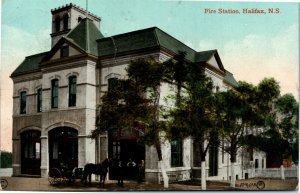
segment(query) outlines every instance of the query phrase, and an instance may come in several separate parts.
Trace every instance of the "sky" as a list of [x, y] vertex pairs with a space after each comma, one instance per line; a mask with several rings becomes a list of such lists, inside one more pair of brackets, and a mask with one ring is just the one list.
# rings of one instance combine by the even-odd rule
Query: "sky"
[[[88, 10], [101, 17], [100, 30], [104, 36], [109, 36], [156, 26], [197, 51], [217, 49], [225, 69], [233, 73], [236, 79], [256, 84], [265, 77], [274, 77], [281, 85], [281, 94], [292, 93], [298, 101], [299, 84], [298, 80], [299, 50], [299, 8], [298, 3], [262, 2], [214, 2], [192, 1], [160, 0], [88, 0]], [[50, 50], [51, 16], [50, 10], [66, 4], [73, 3], [85, 9], [87, 0], [2, 0], [1, 25], [1, 53], [0, 80], [1, 134], [1, 150], [12, 151], [12, 92], [13, 84], [9, 76], [23, 60], [26, 56]], [[254, 9], [265, 10], [266, 14], [243, 14], [243, 9]], [[238, 10], [241, 14], [219, 14], [217, 9]], [[279, 9], [279, 14], [267, 14], [270, 8]], [[215, 14], [205, 13], [205, 9], [216, 10]]]

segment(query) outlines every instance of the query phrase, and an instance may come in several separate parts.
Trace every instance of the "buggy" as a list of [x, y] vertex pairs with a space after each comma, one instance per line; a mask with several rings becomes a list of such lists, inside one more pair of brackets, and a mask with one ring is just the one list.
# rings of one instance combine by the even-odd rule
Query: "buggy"
[[48, 180], [51, 185], [71, 184], [74, 184], [77, 178], [78, 179], [82, 179], [83, 175], [83, 168], [78, 168], [76, 167], [71, 170], [66, 169], [64, 168], [60, 169], [56, 168], [51, 168], [49, 171], [48, 176]]

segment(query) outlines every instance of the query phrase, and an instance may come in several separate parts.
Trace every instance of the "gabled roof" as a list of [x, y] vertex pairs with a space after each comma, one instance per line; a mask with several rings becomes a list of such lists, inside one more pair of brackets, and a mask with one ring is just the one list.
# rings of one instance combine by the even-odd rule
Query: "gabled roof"
[[218, 50], [209, 50], [207, 51], [197, 52], [195, 56], [195, 62], [206, 62], [208, 61], [214, 56], [218, 64], [220, 69], [224, 72], [226, 71], [224, 67], [217, 51]]
[[225, 69], [225, 74], [224, 81], [231, 85], [231, 86], [236, 87], [238, 86], [238, 83], [235, 79], [232, 73], [226, 70]]
[[67, 34], [65, 38], [86, 52], [93, 55], [98, 56], [97, 44], [96, 40], [104, 37], [102, 34], [95, 25], [90, 19], [85, 18], [81, 20], [81, 21], [76, 27]]
[[48, 52], [42, 52], [44, 53], [34, 54], [36, 55], [27, 56], [23, 62], [21, 63], [11, 75], [11, 77], [25, 73], [37, 71], [39, 70], [39, 64], [43, 58], [47, 55]]

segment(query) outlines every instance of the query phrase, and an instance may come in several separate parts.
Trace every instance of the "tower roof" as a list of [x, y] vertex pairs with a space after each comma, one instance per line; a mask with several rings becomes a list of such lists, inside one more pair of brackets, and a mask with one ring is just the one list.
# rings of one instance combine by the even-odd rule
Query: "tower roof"
[[74, 29], [69, 32], [65, 38], [73, 43], [86, 52], [93, 55], [98, 56], [97, 44], [96, 40], [104, 37], [103, 35], [98, 29], [95, 25], [90, 19], [84, 18]]

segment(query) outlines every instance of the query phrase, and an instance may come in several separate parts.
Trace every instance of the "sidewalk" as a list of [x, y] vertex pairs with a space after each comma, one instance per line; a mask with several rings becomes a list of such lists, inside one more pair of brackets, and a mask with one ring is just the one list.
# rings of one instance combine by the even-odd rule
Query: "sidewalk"
[[[159, 184], [145, 183], [139, 184], [134, 181], [124, 181], [124, 186], [125, 187], [121, 188], [117, 186], [117, 181], [107, 180], [104, 187], [98, 187], [98, 182], [96, 181], [93, 182], [92, 186], [85, 187], [81, 185], [80, 181], [76, 181], [75, 184], [69, 185], [51, 186], [48, 181], [48, 179], [42, 178], [37, 178], [15, 177], [4, 177], [8, 182], [8, 187], [3, 190], [8, 191], [54, 191], [101, 191], [144, 191], [148, 190], [157, 191], [166, 190], [163, 188], [163, 184]], [[168, 191], [185, 190], [201, 190], [201, 186], [190, 185], [178, 184], [170, 184], [168, 189]], [[207, 186], [208, 190], [224, 190], [225, 187], [222, 185], [215, 185], [211, 186]]]
[[[117, 181], [110, 180], [106, 181], [104, 188], [97, 186], [98, 182], [96, 181], [93, 182], [92, 186], [85, 187], [79, 182], [81, 181], [76, 181], [75, 184], [69, 185], [51, 186], [49, 183], [47, 178], [38, 178], [16, 177], [2, 177], [8, 181], [8, 186], [5, 191], [55, 191], [160, 191], [164, 190], [173, 191], [182, 191], [189, 190], [200, 191], [201, 187], [198, 183], [192, 184], [176, 183], [170, 184], [168, 189], [163, 189], [163, 184], [159, 184], [145, 183], [139, 184], [135, 181], [124, 181], [124, 187], [120, 189], [117, 185]], [[238, 190], [258, 190], [255, 184], [256, 183], [261, 180], [265, 183], [265, 188], [262, 190], [294, 190], [298, 184], [298, 180], [296, 179], [283, 180], [277, 179], [250, 179], [246, 180], [239, 180], [235, 183]], [[230, 190], [228, 181], [208, 181], [207, 186], [207, 190]]]

